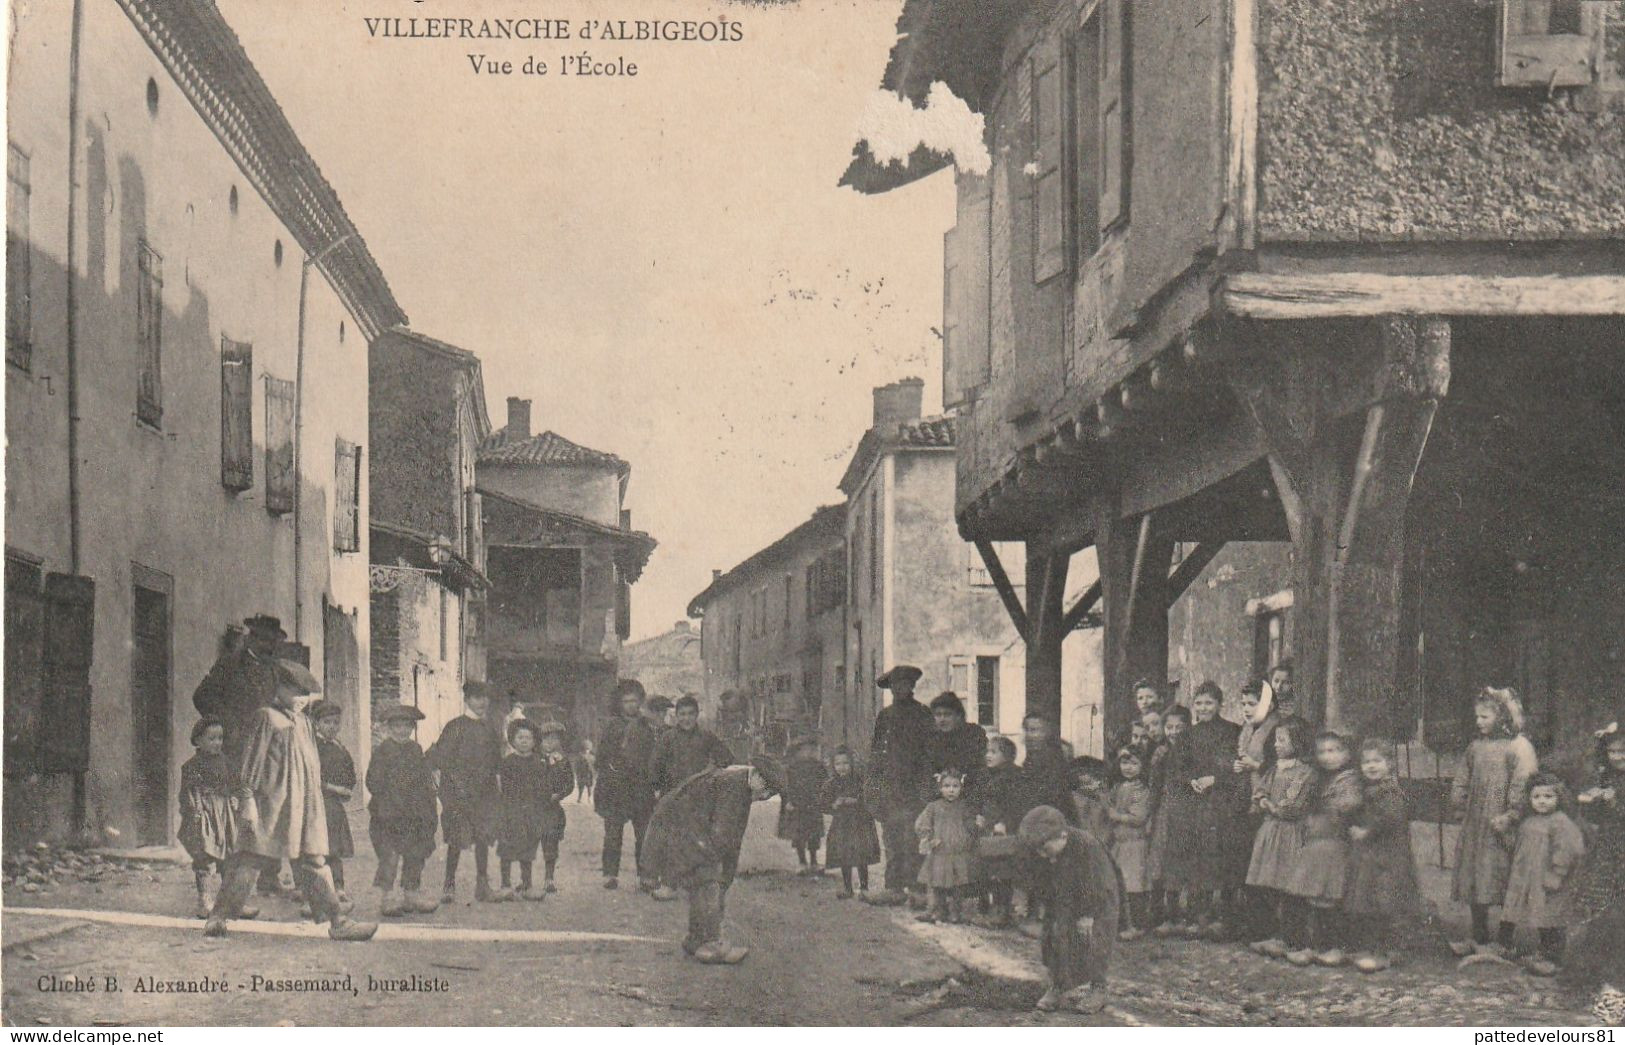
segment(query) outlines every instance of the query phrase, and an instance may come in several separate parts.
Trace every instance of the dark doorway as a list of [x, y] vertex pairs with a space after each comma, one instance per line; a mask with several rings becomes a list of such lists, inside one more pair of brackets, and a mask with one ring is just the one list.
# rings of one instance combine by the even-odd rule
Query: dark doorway
[[132, 668], [133, 783], [138, 842], [142, 845], [166, 845], [169, 839], [169, 787], [171, 704], [171, 637], [170, 598], [168, 593], [139, 585], [134, 586]]

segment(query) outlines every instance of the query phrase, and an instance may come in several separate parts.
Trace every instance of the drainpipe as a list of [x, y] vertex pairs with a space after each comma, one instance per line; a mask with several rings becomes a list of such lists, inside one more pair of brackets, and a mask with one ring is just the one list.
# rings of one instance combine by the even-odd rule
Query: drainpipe
[[294, 623], [293, 638], [296, 643], [303, 642], [302, 619], [303, 602], [302, 545], [302, 450], [303, 384], [305, 365], [305, 344], [306, 310], [309, 271], [332, 251], [353, 237], [356, 233], [347, 233], [329, 244], [314, 256], [306, 254], [302, 264], [299, 293], [293, 438], [293, 511], [294, 545], [293, 561], [294, 573]]
[[79, 75], [84, 0], [74, 0], [71, 20], [68, 123], [68, 194], [65, 304], [66, 310], [65, 353], [66, 357], [67, 459], [69, 513], [70, 571], [74, 576], [81, 573], [81, 539], [78, 436], [79, 420], [79, 393], [77, 347], [77, 294], [76, 290], [79, 174], [78, 169], [80, 108]]

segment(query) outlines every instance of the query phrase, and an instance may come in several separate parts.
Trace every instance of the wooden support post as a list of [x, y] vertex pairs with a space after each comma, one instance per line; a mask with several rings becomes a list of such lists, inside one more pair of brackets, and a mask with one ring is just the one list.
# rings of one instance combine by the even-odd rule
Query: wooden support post
[[1118, 734], [1127, 726], [1133, 709], [1131, 686], [1139, 678], [1147, 678], [1161, 687], [1166, 687], [1168, 651], [1169, 566], [1175, 541], [1157, 533], [1150, 516], [1129, 520], [1116, 519], [1115, 505], [1099, 507], [1095, 533], [1105, 619], [1103, 696], [1107, 737]]
[[1295, 541], [1293, 647], [1304, 710], [1331, 727], [1355, 733], [1389, 733], [1393, 725], [1389, 711], [1404, 656], [1400, 620], [1405, 568], [1405, 520], [1411, 488], [1440, 398], [1448, 389], [1450, 333], [1448, 321], [1437, 317], [1391, 317], [1373, 322], [1369, 351], [1343, 363], [1370, 389], [1365, 405], [1350, 416], [1335, 416], [1306, 392], [1305, 373], [1269, 384], [1250, 382], [1238, 390], [1266, 435], [1281, 491], [1292, 490], [1298, 503], [1287, 510]]
[[1058, 730], [1062, 724], [1062, 644], [1067, 632], [1063, 628], [1063, 601], [1070, 558], [1068, 554], [1050, 550], [1044, 542], [1030, 541], [1027, 545], [1026, 579], [1027, 595], [1027, 613], [1025, 685], [1025, 714], [1042, 713]]

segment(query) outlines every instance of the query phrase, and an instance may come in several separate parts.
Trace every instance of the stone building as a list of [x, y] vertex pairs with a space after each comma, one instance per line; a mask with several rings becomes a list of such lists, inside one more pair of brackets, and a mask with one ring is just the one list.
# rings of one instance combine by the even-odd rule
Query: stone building
[[418, 735], [426, 744], [461, 713], [463, 681], [487, 676], [482, 631], [487, 582], [480, 496], [475, 489], [477, 449], [490, 432], [480, 360], [473, 352], [400, 328], [382, 334], [371, 346], [369, 392], [372, 453], [368, 468], [373, 493], [371, 518], [372, 700], [375, 706], [406, 702], [424, 713]]
[[844, 641], [845, 568], [844, 505], [822, 506], [805, 522], [727, 572], [716, 571], [710, 586], [689, 602], [689, 615], [704, 620], [701, 649], [704, 685], [701, 714], [746, 757], [752, 743], [741, 739], [748, 734], [768, 749], [781, 753], [790, 734], [818, 733], [827, 745], [851, 742], [856, 737], [846, 717]]
[[[819, 508], [808, 521], [723, 574], [689, 604], [690, 615], [705, 618], [706, 708], [725, 733], [747, 726], [758, 743], [772, 750], [794, 732], [817, 731], [827, 749], [841, 743], [866, 751], [876, 714], [888, 695], [873, 683], [889, 664], [913, 663], [924, 671], [917, 693], [926, 702], [947, 688], [961, 696], [971, 721], [1020, 741], [1026, 652], [1004, 609], [995, 576], [956, 531], [953, 515], [955, 418], [922, 418], [923, 383], [915, 378], [874, 389], [873, 425], [863, 434], [839, 484], [846, 503]], [[1063, 678], [1062, 735], [1081, 753], [1102, 751], [1104, 732], [1100, 709], [1098, 622], [1084, 610], [1075, 615]], [[1087, 565], [1072, 579], [1074, 600], [1086, 590]], [[744, 697], [726, 707], [724, 693]]]
[[640, 640], [623, 643], [620, 658], [619, 677], [638, 679], [649, 693], [663, 695], [673, 700], [688, 695], [704, 699], [704, 669], [701, 654], [702, 639], [699, 628], [686, 619], [678, 621], [666, 632]]
[[6, 408], [5, 834], [8, 845], [79, 835], [109, 845], [167, 844], [173, 837], [179, 767], [191, 754], [192, 692], [214, 661], [225, 626], [258, 612], [279, 616], [293, 646], [347, 709], [348, 744], [368, 732], [368, 486], [361, 460], [367, 435], [367, 343], [405, 318], [359, 232], [213, 3], [88, 0], [12, 11], [8, 89]]
[[[1625, 304], [1624, 4], [1505, 0], [1483, 3], [1060, 0], [1039, 4], [907, 0], [883, 87], [919, 103], [938, 80], [984, 117], [990, 169], [958, 173], [958, 218], [946, 241], [946, 403], [960, 409], [956, 519], [969, 540], [1025, 542], [1027, 593], [1017, 608], [1028, 650], [1027, 703], [1053, 709], [1066, 611], [1056, 582], [1082, 547], [1099, 554], [1105, 681], [1108, 724], [1126, 721], [1131, 679], [1215, 676], [1230, 691], [1281, 651], [1293, 654], [1310, 712], [1332, 725], [1452, 752], [1469, 737], [1472, 693], [1486, 682], [1524, 689], [1537, 748], [1566, 760], [1605, 717], [1625, 681], [1625, 555], [1617, 538], [1625, 359], [1618, 351]], [[861, 146], [845, 182], [878, 193], [945, 167], [949, 158], [919, 150], [911, 163], [882, 166]]]
[[487, 436], [478, 453], [478, 484], [484, 508], [484, 529], [492, 584], [486, 630], [487, 677], [506, 703], [544, 706], [570, 724], [576, 736], [592, 736], [618, 675], [621, 644], [630, 632], [631, 590], [657, 543], [647, 534], [631, 529], [631, 512], [623, 506], [632, 467], [620, 457], [578, 445], [551, 431], [530, 432], [530, 401], [509, 397], [507, 425]]

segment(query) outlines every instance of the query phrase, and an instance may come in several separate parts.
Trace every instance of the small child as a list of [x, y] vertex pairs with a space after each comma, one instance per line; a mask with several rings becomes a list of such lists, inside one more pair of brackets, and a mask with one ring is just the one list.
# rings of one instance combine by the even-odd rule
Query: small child
[[1489, 910], [1504, 900], [1510, 863], [1510, 848], [1526, 795], [1528, 780], [1539, 769], [1537, 753], [1523, 733], [1523, 710], [1515, 690], [1487, 688], [1475, 698], [1474, 713], [1479, 736], [1470, 743], [1452, 787], [1452, 806], [1462, 815], [1452, 887], [1452, 899], [1468, 904], [1472, 918], [1472, 940], [1451, 942], [1451, 950], [1461, 957], [1473, 952], [1503, 954], [1512, 948], [1514, 924], [1503, 917], [1493, 943], [1489, 933]]
[[1142, 721], [1149, 713], [1156, 712], [1160, 717], [1164, 708], [1159, 688], [1153, 683], [1145, 678], [1135, 682], [1133, 689], [1133, 694], [1136, 710]]
[[831, 816], [825, 854], [827, 865], [840, 868], [842, 889], [838, 896], [844, 899], [853, 897], [853, 871], [857, 872], [860, 893], [867, 899], [869, 880], [869, 867], [880, 860], [881, 850], [874, 817], [865, 802], [863, 777], [855, 767], [850, 749], [844, 746], [836, 748], [832, 758], [833, 774], [823, 785], [820, 807]]
[[[1008, 840], [987, 843], [987, 847], [1011, 847], [1023, 813], [1021, 770], [1015, 765], [1016, 749], [1014, 742], [1006, 736], [991, 737], [984, 757], [987, 770], [983, 777], [977, 802], [980, 811], [976, 818], [976, 826], [983, 835]], [[993, 854], [981, 852], [983, 847], [979, 842], [978, 876], [985, 889], [986, 928], [1007, 928], [1012, 924], [1015, 882], [1021, 877], [1022, 859], [1013, 853]]]
[[337, 738], [342, 719], [342, 709], [335, 701], [317, 700], [308, 712], [313, 725], [321, 768], [324, 810], [326, 815], [329, 845], [327, 864], [330, 868], [341, 905], [348, 905], [350, 900], [345, 887], [343, 861], [354, 857], [354, 842], [345, 804], [354, 797], [357, 778], [353, 759]]
[[[525, 900], [542, 901], [546, 893], [533, 887], [533, 865], [540, 838], [548, 795], [545, 763], [536, 753], [538, 729], [528, 718], [511, 721], [507, 728], [507, 741], [514, 751], [503, 758], [500, 770], [501, 811], [497, 846], [499, 862], [500, 886], [495, 899], [508, 902], [522, 896]], [[512, 866], [516, 861], [521, 868], [520, 892], [516, 894], [512, 887]]]
[[1158, 937], [1198, 935], [1192, 893], [1202, 873], [1199, 845], [1202, 826], [1200, 801], [1189, 785], [1190, 742], [1187, 735], [1192, 721], [1189, 709], [1177, 704], [1165, 711], [1162, 722], [1167, 745], [1153, 764], [1154, 817], [1152, 839], [1153, 866], [1165, 920], [1153, 930]]
[[1079, 826], [1088, 831], [1104, 843], [1110, 835], [1110, 822], [1107, 814], [1111, 771], [1104, 760], [1090, 756], [1080, 756], [1072, 759], [1070, 766], [1073, 798], [1079, 815]]
[[[380, 914], [390, 918], [407, 912], [430, 913], [439, 907], [437, 900], [420, 892], [423, 867], [435, 844], [436, 802], [432, 767], [413, 736], [416, 722], [424, 719], [423, 713], [411, 705], [393, 704], [377, 716], [387, 733], [374, 750], [365, 781], [369, 795], [369, 836], [379, 861], [373, 884], [380, 892]], [[404, 897], [395, 892], [397, 870]]]
[[574, 756], [574, 771], [578, 789], [575, 802], [580, 803], [583, 797], [591, 797], [594, 784], [596, 757], [591, 739], [582, 739], [579, 753]]
[[1404, 793], [1394, 775], [1394, 747], [1383, 739], [1367, 738], [1361, 745], [1362, 801], [1354, 823], [1348, 828], [1351, 841], [1348, 878], [1344, 906], [1357, 936], [1358, 952], [1352, 963], [1360, 972], [1375, 973], [1389, 968], [1394, 920], [1414, 913], [1419, 889], [1415, 873]]
[[1043, 869], [1045, 891], [1052, 899], [1046, 904], [1040, 951], [1049, 975], [1049, 985], [1036, 1007], [1047, 1012], [1066, 1004], [1082, 1013], [1098, 1012], [1105, 1006], [1108, 966], [1116, 939], [1118, 918], [1122, 902], [1117, 872], [1106, 846], [1088, 833], [1068, 825], [1060, 810], [1042, 805], [1026, 814], [1017, 832], [1021, 843], [1037, 857]]
[[1535, 976], [1554, 977], [1564, 957], [1570, 878], [1586, 852], [1581, 829], [1560, 809], [1564, 784], [1551, 773], [1537, 773], [1529, 780], [1528, 813], [1520, 823], [1502, 913], [1503, 919], [1538, 931], [1538, 952], [1525, 960], [1525, 968]]
[[819, 876], [818, 852], [823, 836], [823, 817], [821, 794], [827, 775], [824, 765], [817, 756], [818, 739], [806, 736], [793, 744], [793, 755], [786, 768], [786, 776], [777, 827], [778, 837], [791, 843], [798, 858], [798, 876]]
[[1252, 800], [1263, 821], [1255, 837], [1246, 884], [1260, 896], [1256, 907], [1268, 926], [1262, 938], [1250, 944], [1251, 951], [1278, 959], [1305, 946], [1302, 902], [1286, 892], [1291, 876], [1301, 856], [1306, 841], [1304, 820], [1315, 791], [1316, 771], [1298, 758], [1299, 735], [1304, 731], [1291, 723], [1274, 728], [1274, 763], [1263, 773]]
[[1589, 852], [1571, 891], [1571, 924], [1579, 928], [1568, 967], [1569, 973], [1597, 991], [1594, 1010], [1599, 1021], [1616, 1026], [1625, 1012], [1625, 951], [1625, 735], [1615, 723], [1597, 732], [1597, 757], [1590, 785], [1577, 796], [1577, 802], [1595, 832]]
[[1346, 933], [1341, 907], [1347, 878], [1349, 837], [1348, 827], [1361, 802], [1360, 772], [1351, 766], [1350, 741], [1334, 731], [1324, 731], [1316, 737], [1316, 759], [1319, 771], [1305, 825], [1305, 846], [1286, 884], [1287, 893], [1305, 900], [1309, 906], [1307, 945], [1285, 955], [1289, 963], [1303, 967], [1313, 962], [1332, 968], [1346, 961], [1342, 946]]
[[496, 898], [489, 885], [489, 849], [495, 842], [501, 800], [498, 777], [502, 756], [502, 737], [487, 720], [491, 693], [486, 683], [468, 679], [464, 685], [465, 714], [447, 723], [426, 757], [438, 773], [442, 831], [446, 852], [442, 903], [455, 901], [455, 879], [462, 849], [473, 847], [476, 871], [475, 900], [488, 902]]
[[1107, 815], [1110, 822], [1109, 850], [1122, 875], [1123, 888], [1126, 895], [1126, 924], [1119, 933], [1119, 939], [1129, 941], [1142, 937], [1146, 933], [1148, 914], [1146, 897], [1152, 885], [1148, 875], [1147, 854], [1151, 799], [1149, 788], [1142, 778], [1143, 762], [1139, 749], [1133, 746], [1125, 746], [1117, 753], [1119, 780], [1110, 793]]
[[917, 879], [928, 888], [927, 910], [917, 917], [923, 922], [949, 921], [956, 924], [963, 920], [962, 890], [972, 882], [972, 862], [975, 850], [974, 815], [962, 797], [964, 774], [953, 767], [936, 774], [940, 797], [929, 804], [916, 820], [915, 829], [924, 860]]
[[540, 726], [540, 758], [545, 767], [545, 800], [541, 825], [540, 841], [544, 865], [543, 893], [556, 893], [555, 874], [562, 838], [566, 828], [566, 817], [561, 803], [575, 788], [576, 782], [573, 770], [564, 752], [564, 725], [556, 720], [549, 720]]
[[[196, 918], [207, 919], [213, 906], [225, 858], [231, 851], [236, 833], [235, 819], [231, 802], [232, 772], [223, 753], [224, 725], [218, 719], [204, 717], [192, 728], [190, 740], [197, 753], [182, 766], [179, 801], [180, 822], [178, 839], [192, 860], [197, 896]], [[245, 911], [237, 916], [245, 918], [255, 917]]]

